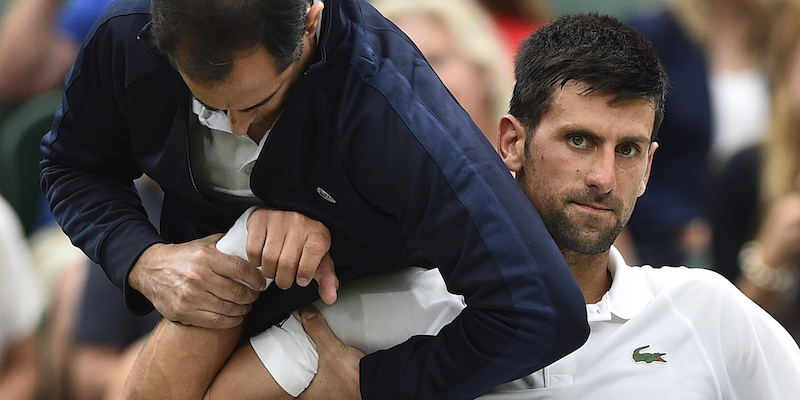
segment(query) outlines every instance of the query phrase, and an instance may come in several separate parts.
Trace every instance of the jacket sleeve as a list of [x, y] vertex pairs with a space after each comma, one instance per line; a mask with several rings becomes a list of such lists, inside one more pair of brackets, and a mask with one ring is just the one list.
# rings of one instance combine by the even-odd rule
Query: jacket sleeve
[[388, 62], [380, 66], [355, 64], [355, 68], [369, 69], [364, 90], [348, 94], [363, 101], [362, 108], [348, 103], [351, 112], [342, 131], [354, 134], [342, 137], [340, 150], [355, 187], [374, 204], [398, 218], [413, 245], [439, 267], [450, 291], [465, 296], [467, 308], [435, 337], [419, 335], [398, 346], [366, 356], [360, 364], [362, 398], [368, 399], [466, 399], [475, 397], [500, 384], [534, 372], [579, 347], [588, 336], [584, 298], [559, 251], [537, 213], [483, 135], [433, 75], [422, 71], [407, 80]]
[[134, 162], [128, 122], [124, 112], [126, 105], [124, 93], [126, 81], [126, 65], [119, 62], [128, 50], [126, 46], [112, 46], [113, 34], [106, 24], [100, 24], [82, 47], [75, 65], [67, 77], [62, 104], [57, 110], [55, 122], [42, 141], [41, 184], [56, 220], [74, 243], [103, 268], [115, 285], [123, 289], [129, 308], [138, 315], [152, 310], [152, 305], [139, 293], [131, 289], [127, 282], [128, 273], [139, 256], [147, 247], [162, 240], [150, 223], [132, 181], [142, 174]]

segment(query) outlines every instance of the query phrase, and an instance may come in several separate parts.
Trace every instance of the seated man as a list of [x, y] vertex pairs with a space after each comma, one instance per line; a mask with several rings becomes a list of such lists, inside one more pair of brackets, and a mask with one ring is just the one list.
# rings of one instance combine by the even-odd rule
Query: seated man
[[[792, 399], [800, 388], [800, 349], [778, 323], [715, 272], [677, 267], [629, 267], [612, 244], [630, 216], [637, 198], [643, 194], [649, 177], [668, 84], [666, 75], [652, 46], [635, 31], [612, 18], [590, 15], [559, 18], [525, 41], [519, 53], [516, 68], [517, 81], [509, 114], [500, 121], [498, 151], [558, 244], [582, 290], [592, 331], [588, 342], [577, 351], [535, 373], [495, 388], [484, 399], [591, 398], [630, 398], [645, 392], [649, 398]], [[159, 326], [135, 365], [125, 395], [152, 398], [177, 387], [183, 392], [170, 398], [289, 398], [271, 378], [280, 371], [262, 368], [253, 350], [258, 339], [238, 349], [217, 375], [216, 369], [236, 343], [231, 337], [166, 322]], [[319, 349], [319, 372], [301, 398], [327, 396], [353, 383], [362, 351], [338, 343], [314, 310], [305, 309], [300, 320]], [[190, 354], [170, 347], [170, 343], [199, 343]], [[280, 328], [271, 328], [265, 335], [278, 334]], [[182, 364], [180, 374], [168, 373]], [[272, 345], [279, 347], [292, 345], [288, 342]], [[193, 382], [190, 388], [177, 382]]]

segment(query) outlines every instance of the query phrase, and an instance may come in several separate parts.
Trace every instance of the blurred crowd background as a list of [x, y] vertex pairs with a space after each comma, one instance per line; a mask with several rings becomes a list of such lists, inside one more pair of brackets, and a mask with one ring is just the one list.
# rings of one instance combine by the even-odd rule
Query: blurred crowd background
[[[678, 265], [716, 270], [734, 283], [800, 338], [800, 302], [797, 295], [800, 259], [800, 0], [369, 0], [413, 39], [447, 86], [494, 145], [498, 118], [505, 113], [513, 84], [513, 55], [519, 41], [554, 17], [567, 13], [594, 12], [611, 14], [631, 24], [651, 40], [664, 61], [672, 84], [648, 190], [639, 202], [631, 222], [617, 243], [629, 264]], [[0, 399], [112, 399], [125, 372], [120, 361], [135, 354], [139, 341], [152, 327], [159, 316], [132, 317], [125, 308], [121, 293], [71, 244], [51, 218], [38, 185], [39, 140], [48, 129], [61, 96], [62, 79], [74, 61], [82, 38], [110, 0], [0, 0], [0, 255]], [[136, 183], [154, 225], [158, 227], [160, 190], [144, 176]]]

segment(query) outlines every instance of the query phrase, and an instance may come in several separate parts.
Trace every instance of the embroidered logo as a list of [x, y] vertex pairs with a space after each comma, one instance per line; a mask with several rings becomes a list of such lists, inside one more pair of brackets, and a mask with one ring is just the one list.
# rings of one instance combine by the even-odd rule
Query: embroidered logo
[[336, 204], [336, 201], [330, 194], [320, 187], [317, 187], [316, 190], [317, 192], [322, 198], [331, 203]]
[[645, 345], [634, 350], [632, 356], [634, 362], [643, 362], [649, 364], [656, 362], [660, 362], [665, 363], [668, 361], [661, 357], [666, 356], [666, 353], [641, 353], [641, 351], [646, 349], [650, 347], [650, 345]]

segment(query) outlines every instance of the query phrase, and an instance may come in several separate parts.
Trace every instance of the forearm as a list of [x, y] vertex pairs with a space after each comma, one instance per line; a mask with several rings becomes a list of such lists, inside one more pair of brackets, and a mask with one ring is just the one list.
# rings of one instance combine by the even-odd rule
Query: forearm
[[34, 398], [39, 380], [39, 369], [37, 368], [36, 349], [36, 344], [35, 340], [32, 336], [20, 342], [14, 344], [7, 350], [4, 365], [0, 365], [0, 398], [6, 400], [29, 400]]
[[230, 329], [219, 330], [200, 328], [163, 320], [152, 333], [136, 359], [125, 384], [121, 399], [144, 399], [187, 400], [202, 399], [215, 377], [234, 350], [239, 341], [242, 329], [241, 325]]
[[63, 2], [59, 0], [20, 0], [13, 4], [7, 11], [0, 30], [0, 70], [5, 71], [0, 76], [0, 91], [3, 100], [9, 101], [22, 100], [41, 92], [58, 86], [62, 81], [77, 52], [77, 43], [59, 34], [56, 28], [58, 14]]

